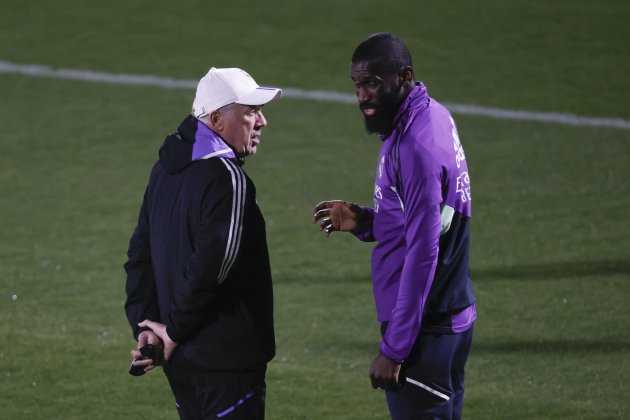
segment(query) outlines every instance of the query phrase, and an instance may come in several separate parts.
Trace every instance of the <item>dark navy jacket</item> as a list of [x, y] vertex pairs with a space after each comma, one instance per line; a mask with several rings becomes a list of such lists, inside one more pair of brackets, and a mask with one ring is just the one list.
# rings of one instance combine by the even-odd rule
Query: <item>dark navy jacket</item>
[[256, 202], [254, 184], [241, 168], [242, 162], [219, 136], [193, 117], [188, 117], [180, 125], [177, 132], [167, 136], [160, 150], [160, 158], [153, 168], [144, 197], [137, 226], [131, 238], [125, 268], [127, 275], [125, 309], [135, 337], [141, 330], [136, 324], [146, 319], [166, 324], [169, 337], [179, 344], [173, 362], [180, 360], [189, 366], [217, 370], [242, 370], [268, 363], [275, 354], [272, 283], [263, 217]]

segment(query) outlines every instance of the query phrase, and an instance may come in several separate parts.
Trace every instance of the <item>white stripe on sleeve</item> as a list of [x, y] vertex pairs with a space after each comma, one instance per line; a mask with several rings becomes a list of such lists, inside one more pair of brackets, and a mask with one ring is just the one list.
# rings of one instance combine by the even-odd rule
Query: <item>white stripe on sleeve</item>
[[218, 284], [223, 282], [234, 263], [239, 250], [242, 233], [243, 223], [243, 217], [245, 201], [246, 185], [245, 177], [240, 167], [239, 167], [229, 160], [224, 158], [220, 158], [230, 173], [231, 177], [233, 192], [232, 208], [229, 233], [225, 254], [217, 279]]
[[452, 220], [455, 212], [454, 208], [447, 205], [441, 205], [440, 212], [441, 223], [441, 227], [440, 236], [441, 236], [448, 232], [451, 226]]

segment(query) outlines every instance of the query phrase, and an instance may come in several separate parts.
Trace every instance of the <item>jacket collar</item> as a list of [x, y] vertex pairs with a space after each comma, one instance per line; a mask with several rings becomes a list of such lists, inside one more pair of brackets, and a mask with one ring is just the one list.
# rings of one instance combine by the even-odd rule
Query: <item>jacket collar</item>
[[196, 121], [198, 125], [195, 138], [195, 143], [193, 144], [192, 157], [193, 161], [210, 158], [216, 156], [220, 156], [230, 158], [235, 158], [236, 156], [234, 152], [220, 136], [200, 121]]
[[411, 113], [417, 110], [419, 110], [427, 106], [430, 100], [426, 87], [423, 83], [418, 81], [416, 85], [403, 101], [400, 106], [394, 118], [394, 130], [390, 133], [382, 133], [380, 136], [383, 141], [392, 136], [396, 132], [404, 129]]
[[204, 124], [192, 116], [188, 116], [178, 127], [178, 132], [180, 132], [184, 140], [192, 144], [192, 152], [191, 161], [206, 159], [217, 156], [229, 158], [236, 158], [235, 152], [220, 136]]

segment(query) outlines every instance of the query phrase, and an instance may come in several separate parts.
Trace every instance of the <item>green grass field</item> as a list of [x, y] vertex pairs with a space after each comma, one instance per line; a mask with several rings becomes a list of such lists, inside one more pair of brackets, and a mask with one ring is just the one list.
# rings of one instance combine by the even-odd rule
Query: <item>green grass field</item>
[[[92, 5], [77, 1], [31, 2], [5, 1], [0, 19], [0, 60], [24, 64], [197, 80], [210, 67], [243, 66], [262, 84], [350, 93], [349, 58], [355, 45], [372, 32], [388, 30], [398, 33], [410, 46], [418, 78], [426, 82], [432, 95], [440, 101], [511, 109], [630, 119], [630, 4], [624, 1], [406, 2], [349, 1], [291, 2], [216, 2], [114, 1]], [[133, 342], [123, 311], [126, 251], [148, 175], [164, 136], [174, 130], [189, 110], [194, 91], [114, 85], [0, 73], [0, 247], [0, 419], [172, 419], [177, 417], [168, 384], [159, 369], [140, 379], [126, 374]], [[465, 419], [621, 419], [630, 417], [630, 333], [627, 307], [630, 296], [630, 130], [495, 119], [455, 114], [474, 184], [472, 272], [479, 301], [474, 345], [468, 365]], [[370, 245], [339, 234], [326, 239], [310, 221], [313, 204], [335, 197], [370, 204], [379, 139], [365, 135], [359, 111], [353, 105], [286, 98], [265, 108], [268, 123], [257, 155], [244, 166], [257, 185], [259, 205], [266, 217], [275, 286], [277, 354], [268, 371], [267, 419], [387, 419], [383, 393], [371, 390], [367, 370], [379, 344], [369, 273]]]

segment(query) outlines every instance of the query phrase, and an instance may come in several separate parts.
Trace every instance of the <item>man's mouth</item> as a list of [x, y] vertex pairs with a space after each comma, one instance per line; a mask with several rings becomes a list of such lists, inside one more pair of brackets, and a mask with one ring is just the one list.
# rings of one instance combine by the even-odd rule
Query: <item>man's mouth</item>
[[372, 105], [364, 105], [366, 106], [361, 106], [361, 109], [364, 115], [367, 116], [374, 116], [378, 111], [377, 107], [376, 107]]

